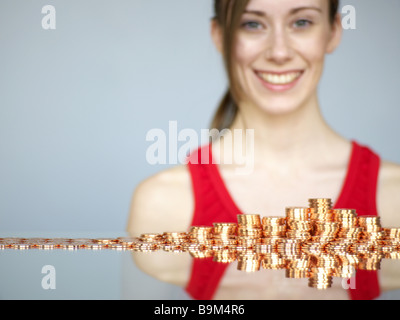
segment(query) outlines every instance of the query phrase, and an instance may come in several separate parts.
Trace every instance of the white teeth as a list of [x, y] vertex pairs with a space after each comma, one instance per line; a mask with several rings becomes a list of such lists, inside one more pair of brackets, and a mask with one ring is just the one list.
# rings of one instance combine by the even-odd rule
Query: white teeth
[[294, 73], [290, 73], [279, 75], [275, 74], [263, 73], [258, 73], [259, 76], [264, 80], [272, 84], [278, 84], [282, 85], [291, 83], [292, 82], [298, 78], [301, 74], [301, 72], [292, 72]]

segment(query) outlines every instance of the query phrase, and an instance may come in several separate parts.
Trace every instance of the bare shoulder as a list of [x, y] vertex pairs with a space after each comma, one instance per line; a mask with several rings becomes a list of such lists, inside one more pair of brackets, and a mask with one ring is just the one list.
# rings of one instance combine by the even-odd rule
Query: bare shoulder
[[[178, 166], [160, 172], [144, 180], [136, 187], [132, 198], [131, 207], [127, 229], [130, 236], [135, 237], [145, 233], [181, 232], [187, 230], [192, 218], [193, 205], [191, 181], [187, 166]], [[160, 251], [149, 254], [145, 254], [138, 252], [132, 252], [133, 259], [137, 267], [148, 275], [165, 282], [172, 283], [176, 285], [183, 286], [187, 283], [190, 275], [191, 265], [190, 255], [173, 255], [166, 252]]]
[[191, 221], [193, 209], [192, 189], [190, 175], [187, 166], [182, 165], [162, 171], [148, 178], [140, 183], [135, 190], [132, 199], [127, 230], [131, 236], [137, 236], [143, 233], [157, 233], [179, 231], [186, 231]]
[[382, 221], [382, 225], [389, 227], [400, 227], [400, 165], [390, 162], [382, 161], [379, 178], [378, 185], [378, 208]]

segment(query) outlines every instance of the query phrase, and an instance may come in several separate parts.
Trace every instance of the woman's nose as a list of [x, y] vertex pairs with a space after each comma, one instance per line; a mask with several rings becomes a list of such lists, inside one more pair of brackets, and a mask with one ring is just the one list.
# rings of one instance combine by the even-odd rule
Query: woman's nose
[[283, 64], [291, 59], [293, 54], [293, 50], [290, 46], [290, 42], [288, 36], [284, 30], [280, 29], [276, 29], [271, 32], [267, 41], [266, 53], [265, 54], [267, 59], [278, 64]]

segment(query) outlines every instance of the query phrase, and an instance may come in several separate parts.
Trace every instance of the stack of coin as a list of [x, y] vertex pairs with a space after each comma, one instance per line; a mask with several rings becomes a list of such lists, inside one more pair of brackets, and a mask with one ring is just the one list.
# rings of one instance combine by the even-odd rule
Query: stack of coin
[[213, 226], [213, 232], [212, 232], [214, 243], [215, 248], [221, 249], [225, 249], [234, 248], [237, 244], [237, 224], [233, 223], [214, 223]]
[[342, 228], [345, 229], [349, 229], [357, 227], [357, 215], [356, 210], [352, 209], [333, 209], [334, 213], [336, 214], [336, 218], [338, 222], [340, 222]]
[[238, 222], [238, 246], [242, 248], [254, 248], [256, 245], [261, 243], [262, 233], [262, 226], [261, 219], [260, 215], [252, 214], [242, 214], [237, 216]]
[[332, 209], [332, 200], [328, 198], [312, 198], [314, 199], [309, 199], [309, 207], [314, 210], [311, 210], [315, 213], [319, 213], [322, 214], [326, 213], [330, 210]]
[[382, 240], [378, 242], [380, 246], [380, 250], [384, 256], [385, 258], [392, 259], [399, 259], [400, 255], [400, 228], [382, 228], [383, 238]]
[[335, 224], [336, 222], [336, 215], [332, 208], [332, 204], [331, 199], [321, 198], [323, 199], [309, 199], [310, 214], [310, 218], [312, 227], [311, 233], [314, 241], [329, 241], [333, 239], [336, 235], [338, 229]]
[[367, 216], [358, 216], [357, 220], [359, 226], [362, 230], [362, 234], [361, 236], [363, 240], [369, 240], [373, 241], [381, 239], [384, 237], [384, 232], [382, 229], [380, 221], [380, 217], [376, 216], [371, 216], [365, 215]]
[[292, 239], [297, 239], [306, 240], [310, 239], [311, 235], [311, 231], [312, 227], [311, 222], [309, 219], [309, 208], [301, 207], [287, 207], [286, 210], [286, 222], [287, 226], [286, 237]]
[[343, 239], [343, 240], [356, 241], [358, 240], [361, 234], [362, 229], [358, 226], [358, 222], [356, 210], [350, 209], [335, 209], [334, 212], [335, 212], [337, 221], [340, 225], [337, 237]]
[[400, 228], [382, 228], [382, 230], [384, 234], [384, 239], [387, 240], [388, 240], [394, 243], [400, 243]]
[[188, 237], [188, 241], [191, 243], [206, 245], [211, 245], [213, 242], [213, 227], [209, 226], [192, 226], [189, 231]]
[[149, 252], [157, 250], [164, 244], [164, 240], [163, 235], [156, 233], [146, 233], [146, 234], [139, 235], [141, 236], [132, 244], [134, 249], [135, 247], [137, 250], [138, 251], [145, 252]]
[[164, 251], [166, 251], [179, 252], [184, 251], [185, 245], [189, 240], [189, 235], [185, 232], [164, 232], [162, 235], [164, 243], [163, 246]]
[[286, 235], [286, 218], [284, 217], [270, 216], [268, 217], [263, 217], [262, 220], [263, 237], [266, 238], [284, 238]]
[[313, 233], [313, 240], [318, 240], [323, 242], [327, 242], [332, 241], [335, 239], [337, 234], [339, 230], [339, 223], [335, 222], [319, 221], [317, 220], [313, 222], [314, 226]]
[[214, 223], [213, 226], [213, 231], [214, 237], [219, 236], [223, 237], [227, 237], [236, 236], [237, 234], [237, 224], [235, 223]]
[[169, 244], [173, 244], [178, 245], [182, 244], [187, 241], [188, 241], [188, 234], [184, 232], [164, 232], [162, 235], [162, 237], [164, 241], [164, 243]]
[[336, 215], [334, 210], [330, 209], [326, 209], [322, 210], [321, 208], [319, 209], [314, 209], [310, 208], [310, 220], [314, 221], [327, 222], [336, 222]]

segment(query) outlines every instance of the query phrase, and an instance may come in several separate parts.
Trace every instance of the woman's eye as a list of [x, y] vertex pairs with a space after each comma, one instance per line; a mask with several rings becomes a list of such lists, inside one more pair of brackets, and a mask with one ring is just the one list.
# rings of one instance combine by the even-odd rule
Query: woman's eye
[[301, 20], [297, 20], [294, 24], [295, 27], [300, 28], [304, 28], [309, 26], [313, 23], [311, 21], [304, 19], [299, 19]]
[[255, 21], [248, 21], [241, 24], [242, 28], [250, 30], [257, 30], [262, 29], [262, 25], [259, 23]]

